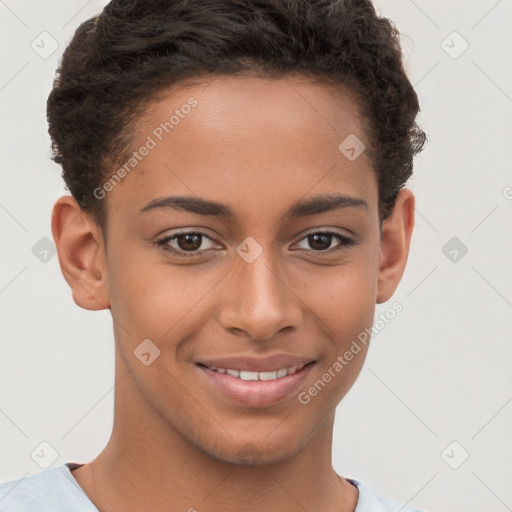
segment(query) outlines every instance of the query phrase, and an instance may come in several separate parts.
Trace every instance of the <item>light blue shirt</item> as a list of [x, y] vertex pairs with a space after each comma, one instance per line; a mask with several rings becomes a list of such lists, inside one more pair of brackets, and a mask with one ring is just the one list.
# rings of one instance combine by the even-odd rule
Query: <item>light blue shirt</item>
[[[81, 464], [71, 462], [47, 469], [35, 474], [12, 480], [0, 482], [0, 512], [98, 512], [98, 510], [78, 484], [70, 470], [81, 466]], [[359, 498], [355, 512], [422, 512], [416, 509], [401, 505], [375, 493], [358, 480], [346, 478], [359, 489]]]

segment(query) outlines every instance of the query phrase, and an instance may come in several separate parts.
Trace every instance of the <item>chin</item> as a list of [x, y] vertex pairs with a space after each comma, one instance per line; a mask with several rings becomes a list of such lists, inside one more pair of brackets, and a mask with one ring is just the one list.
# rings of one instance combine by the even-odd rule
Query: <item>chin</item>
[[240, 443], [231, 442], [229, 446], [225, 450], [220, 453], [215, 453], [209, 452], [211, 456], [230, 464], [234, 464], [244, 466], [258, 466], [278, 463], [287, 460], [300, 450], [301, 446], [292, 445], [289, 438], [287, 443], [282, 442], [270, 443], [268, 438], [263, 438], [259, 444], [257, 441], [244, 441]]

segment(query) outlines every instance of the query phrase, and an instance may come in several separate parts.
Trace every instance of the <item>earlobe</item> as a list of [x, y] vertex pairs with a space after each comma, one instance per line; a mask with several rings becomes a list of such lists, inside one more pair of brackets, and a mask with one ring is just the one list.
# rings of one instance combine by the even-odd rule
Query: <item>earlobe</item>
[[68, 195], [58, 199], [53, 208], [51, 225], [53, 237], [57, 248], [59, 261], [63, 275], [71, 289], [74, 301], [79, 306], [88, 310], [98, 310], [105, 309], [110, 306], [108, 294], [104, 245], [101, 231], [89, 214], [83, 211], [73, 197]]
[[398, 195], [393, 210], [387, 219], [384, 221], [382, 229], [380, 261], [377, 296], [376, 303], [380, 304], [390, 299], [395, 291], [403, 275], [408, 258], [411, 238], [414, 226], [414, 211], [415, 199], [413, 193], [408, 189], [401, 189]]

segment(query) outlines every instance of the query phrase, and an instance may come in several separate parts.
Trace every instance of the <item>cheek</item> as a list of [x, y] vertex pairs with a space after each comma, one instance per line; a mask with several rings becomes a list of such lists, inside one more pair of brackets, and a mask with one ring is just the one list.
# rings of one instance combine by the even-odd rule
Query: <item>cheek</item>
[[167, 264], [163, 258], [157, 258], [139, 249], [133, 250], [131, 255], [112, 255], [109, 271], [109, 292], [112, 308], [112, 314], [134, 339], [153, 338], [156, 344], [163, 344], [170, 331], [174, 339], [182, 332], [190, 317], [199, 325], [197, 314], [209, 294], [215, 292], [215, 287], [226, 270], [215, 270], [206, 266], [180, 266]]
[[309, 286], [307, 292], [308, 304], [316, 330], [327, 343], [323, 352], [318, 372], [309, 384], [312, 393], [321, 392], [323, 398], [316, 401], [316, 407], [329, 409], [336, 406], [349, 390], [358, 377], [366, 357], [370, 340], [367, 329], [372, 326], [374, 317], [378, 269], [376, 259], [371, 251], [366, 252], [361, 251], [342, 265], [325, 269], [320, 273], [316, 272], [315, 285]]
[[341, 266], [334, 273], [331, 267], [329, 278], [317, 279], [317, 285], [308, 290], [308, 303], [311, 307], [312, 320], [316, 331], [323, 340], [324, 349], [321, 353], [318, 369], [303, 389], [303, 394], [299, 396], [302, 404], [307, 403], [320, 417], [337, 406], [355, 382], [360, 372], [367, 354], [370, 339], [367, 330], [373, 323], [375, 307], [375, 278], [370, 267], [363, 262], [354, 262]]
[[308, 303], [314, 315], [321, 320], [320, 325], [330, 329], [337, 340], [347, 341], [372, 324], [373, 320], [376, 297], [378, 272], [377, 265], [372, 255], [361, 254], [339, 266], [315, 271], [314, 284], [309, 285], [307, 291]]

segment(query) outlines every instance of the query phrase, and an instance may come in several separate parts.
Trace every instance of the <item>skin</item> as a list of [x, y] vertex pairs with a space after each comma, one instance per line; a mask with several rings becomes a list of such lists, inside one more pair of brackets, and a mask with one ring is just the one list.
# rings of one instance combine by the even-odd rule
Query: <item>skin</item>
[[[171, 88], [148, 109], [138, 125], [134, 148], [140, 147], [155, 128], [193, 95], [199, 103], [106, 197], [108, 209], [108, 246], [91, 216], [81, 210], [72, 196], [61, 197], [53, 207], [52, 228], [62, 271], [77, 305], [88, 310], [111, 309], [114, 322], [116, 375], [114, 425], [110, 441], [97, 458], [73, 471], [74, 478], [101, 512], [140, 511], [196, 510], [200, 511], [355, 511], [359, 491], [333, 470], [331, 456], [335, 409], [360, 374], [367, 350], [366, 345], [307, 406], [300, 403], [295, 392], [271, 407], [238, 405], [211, 390], [195, 364], [197, 360], [237, 354], [263, 355], [281, 351], [310, 357], [316, 361], [302, 390], [307, 390], [348, 348], [357, 335], [373, 324], [375, 304], [390, 300], [404, 272], [414, 223], [414, 195], [402, 188], [393, 210], [379, 231], [377, 179], [366, 151], [350, 162], [337, 147], [351, 133], [367, 144], [366, 126], [351, 92], [295, 76], [278, 79], [232, 76]], [[138, 213], [152, 199], [174, 195], [193, 195], [222, 203], [234, 210], [233, 218], [220, 218], [167, 208]], [[341, 208], [295, 219], [285, 218], [284, 213], [298, 200], [335, 192], [363, 199], [367, 206]], [[179, 228], [206, 233], [193, 250], [208, 251], [188, 258], [175, 255], [155, 243]], [[358, 243], [328, 254], [342, 243], [335, 236], [315, 246], [307, 236], [327, 229], [354, 239]], [[146, 367], [132, 352], [146, 338], [159, 347], [161, 355]], [[235, 250], [250, 235], [264, 251], [249, 264]], [[167, 243], [176, 250], [189, 247], [183, 238]]]

